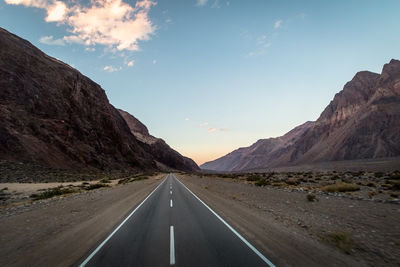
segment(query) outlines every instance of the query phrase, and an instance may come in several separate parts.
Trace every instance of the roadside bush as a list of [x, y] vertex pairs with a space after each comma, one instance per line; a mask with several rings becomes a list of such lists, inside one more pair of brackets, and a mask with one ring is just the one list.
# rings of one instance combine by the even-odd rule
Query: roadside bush
[[264, 179], [260, 179], [256, 181], [255, 184], [257, 186], [263, 186], [270, 185], [270, 182], [268, 180]]
[[360, 190], [360, 186], [356, 185], [357, 184], [343, 183], [335, 183], [337, 184], [327, 185], [321, 188], [322, 191], [327, 192], [332, 192], [330, 193], [339, 192], [349, 192], [356, 191]]
[[350, 254], [352, 248], [354, 244], [354, 242], [350, 234], [348, 233], [343, 232], [339, 233], [333, 232], [335, 233], [330, 233], [325, 235], [323, 238], [325, 240], [334, 245], [343, 251], [347, 254]]
[[98, 182], [101, 183], [111, 183], [111, 181], [109, 179], [105, 178], [102, 179]]
[[110, 186], [105, 184], [99, 183], [95, 184], [92, 184], [84, 188], [84, 189], [88, 191], [104, 187], [108, 187]]
[[308, 195], [307, 193], [307, 199], [309, 202], [313, 202], [318, 201], [317, 197], [313, 194], [309, 193]]
[[33, 194], [29, 197], [33, 198], [33, 200], [37, 200], [51, 198], [55, 196], [68, 194], [77, 192], [76, 190], [69, 188], [64, 188], [60, 186], [61, 187], [52, 188], [45, 191], [39, 194]]
[[289, 178], [290, 179], [286, 180], [286, 184], [291, 185], [298, 185], [300, 184], [300, 180], [299, 179]]

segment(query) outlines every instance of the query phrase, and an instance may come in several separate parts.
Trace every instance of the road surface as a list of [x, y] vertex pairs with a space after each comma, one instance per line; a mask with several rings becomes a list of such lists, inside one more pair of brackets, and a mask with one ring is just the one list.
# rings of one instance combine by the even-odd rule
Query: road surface
[[107, 238], [95, 248], [87, 253], [89, 254], [77, 265], [84, 266], [253, 266], [274, 266], [272, 263], [196, 196], [188, 189], [172, 174], [168, 174], [154, 191], [128, 215], [126, 219], [109, 234]]

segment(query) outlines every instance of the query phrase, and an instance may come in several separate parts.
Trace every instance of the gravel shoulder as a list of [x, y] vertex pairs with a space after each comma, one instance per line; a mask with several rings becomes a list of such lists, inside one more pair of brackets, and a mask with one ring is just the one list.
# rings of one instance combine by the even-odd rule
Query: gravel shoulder
[[[360, 200], [337, 196], [317, 196], [319, 201], [311, 202], [307, 200], [307, 192], [293, 192], [268, 186], [260, 187], [237, 180], [193, 175], [178, 175], [182, 182], [219, 214], [278, 266], [400, 266], [400, 205], [393, 203], [383, 203], [374, 201]], [[345, 241], [339, 238], [345, 236]]]
[[164, 175], [159, 175], [145, 180], [136, 181], [121, 185], [52, 198], [7, 208], [0, 209], [0, 238], [2, 246], [0, 253], [0, 266], [70, 266], [85, 256], [89, 249], [93, 248], [138, 204], [158, 185]]

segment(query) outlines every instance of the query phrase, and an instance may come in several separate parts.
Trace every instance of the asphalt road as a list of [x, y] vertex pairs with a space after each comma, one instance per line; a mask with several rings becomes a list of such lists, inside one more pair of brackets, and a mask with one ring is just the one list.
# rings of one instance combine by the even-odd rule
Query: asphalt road
[[88, 253], [84, 260], [78, 263], [83, 266], [197, 266], [273, 266], [273, 264], [265, 257], [179, 181], [173, 174], [168, 174], [156, 189], [140, 204], [128, 216], [102, 243]]

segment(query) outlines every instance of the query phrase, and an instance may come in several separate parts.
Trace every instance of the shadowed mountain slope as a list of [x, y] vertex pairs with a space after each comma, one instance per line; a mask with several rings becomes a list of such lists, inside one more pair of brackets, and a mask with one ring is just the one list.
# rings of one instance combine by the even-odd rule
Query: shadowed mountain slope
[[[181, 170], [196, 170], [198, 166], [166, 146], [162, 147], [165, 151], [158, 151], [133, 134], [127, 123], [118, 110], [110, 104], [104, 91], [100, 86], [70, 66], [45, 54], [27, 41], [0, 28], [0, 160], [30, 162], [57, 168], [113, 170], [120, 169], [141, 170], [155, 170], [160, 169], [160, 163], [168, 167]], [[167, 157], [161, 157], [158, 153], [163, 153], [177, 158], [181, 157], [180, 161], [172, 161]]]

